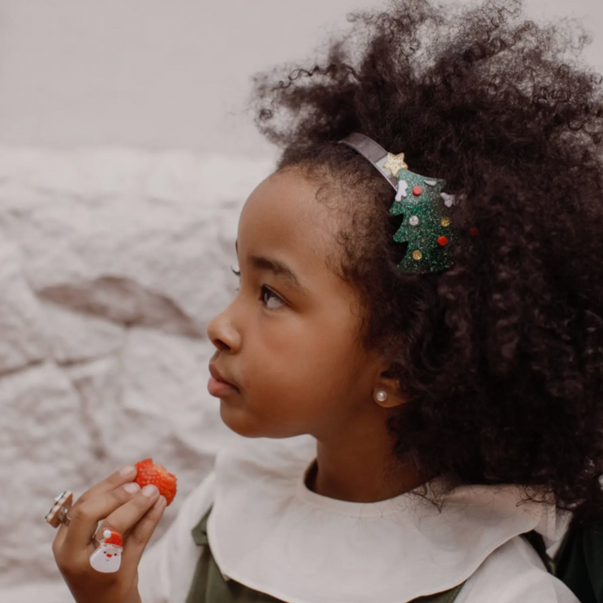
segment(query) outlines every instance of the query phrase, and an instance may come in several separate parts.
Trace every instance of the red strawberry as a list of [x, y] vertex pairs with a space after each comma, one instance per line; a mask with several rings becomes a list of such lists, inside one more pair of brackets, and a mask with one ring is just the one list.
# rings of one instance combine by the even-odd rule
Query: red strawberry
[[177, 480], [176, 476], [170, 473], [160, 464], [153, 464], [152, 457], [136, 463], [137, 472], [136, 483], [143, 487], [149, 484], [155, 485], [159, 490], [161, 495], [165, 497], [168, 506], [170, 505], [176, 494], [177, 490]]

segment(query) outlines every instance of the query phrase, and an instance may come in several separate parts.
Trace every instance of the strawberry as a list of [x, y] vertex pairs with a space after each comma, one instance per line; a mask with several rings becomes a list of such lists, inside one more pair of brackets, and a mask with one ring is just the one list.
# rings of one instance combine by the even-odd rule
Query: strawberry
[[176, 494], [177, 490], [177, 480], [176, 476], [170, 473], [160, 464], [153, 464], [152, 457], [136, 463], [137, 472], [137, 476], [135, 480], [141, 487], [141, 488], [149, 484], [155, 485], [159, 490], [160, 494], [165, 497], [168, 506], [170, 505]]

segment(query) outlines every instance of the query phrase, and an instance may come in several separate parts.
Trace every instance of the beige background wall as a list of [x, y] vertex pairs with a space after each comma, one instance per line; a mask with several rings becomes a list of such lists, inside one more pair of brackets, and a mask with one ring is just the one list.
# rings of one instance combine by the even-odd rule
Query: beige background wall
[[[68, 147], [125, 144], [153, 148], [182, 148], [203, 151], [244, 152], [268, 150], [243, 112], [251, 74], [276, 63], [305, 57], [328, 32], [346, 26], [345, 13], [360, 7], [382, 4], [367, 0], [147, 0], [0, 0], [0, 144]], [[530, 15], [570, 15], [583, 18], [596, 39], [587, 53], [592, 62], [603, 66], [603, 0], [526, 0]]]

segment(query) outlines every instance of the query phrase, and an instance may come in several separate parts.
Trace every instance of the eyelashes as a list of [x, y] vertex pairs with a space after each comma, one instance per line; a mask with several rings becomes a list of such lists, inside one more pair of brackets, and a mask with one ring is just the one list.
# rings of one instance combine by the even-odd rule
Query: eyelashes
[[[241, 274], [240, 270], [235, 269], [232, 265], [231, 267], [231, 272], [240, 279], [241, 275]], [[238, 288], [235, 288], [235, 291], [239, 291], [240, 287], [236, 287]]]
[[[286, 305], [284, 301], [266, 285], [262, 285], [261, 290], [260, 298], [265, 306], [269, 309], [277, 309], [281, 307]], [[231, 266], [231, 272], [240, 279], [241, 275], [241, 272], [235, 268], [236, 267]], [[235, 290], [239, 291], [240, 287]]]
[[[261, 289], [261, 298], [264, 305], [269, 309], [277, 309], [284, 306], [285, 304], [281, 298], [270, 289], [264, 285]], [[271, 301], [275, 303], [276, 305], [271, 304]]]

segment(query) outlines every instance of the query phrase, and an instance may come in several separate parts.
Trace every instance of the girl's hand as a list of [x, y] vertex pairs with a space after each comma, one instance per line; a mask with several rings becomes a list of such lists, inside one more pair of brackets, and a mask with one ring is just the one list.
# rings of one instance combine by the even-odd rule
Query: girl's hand
[[[136, 467], [126, 467], [94, 486], [81, 496], [69, 511], [70, 525], [61, 524], [53, 545], [53, 553], [60, 571], [77, 603], [139, 603], [137, 567], [145, 547], [163, 514], [166, 502], [155, 486], [149, 485], [142, 489], [133, 480], [136, 475]], [[98, 522], [103, 520], [98, 532], [99, 538], [105, 528], [119, 533], [124, 541], [121, 566], [116, 573], [101, 573], [92, 568], [89, 559], [91, 553], [96, 549], [98, 542], [94, 540]]]

